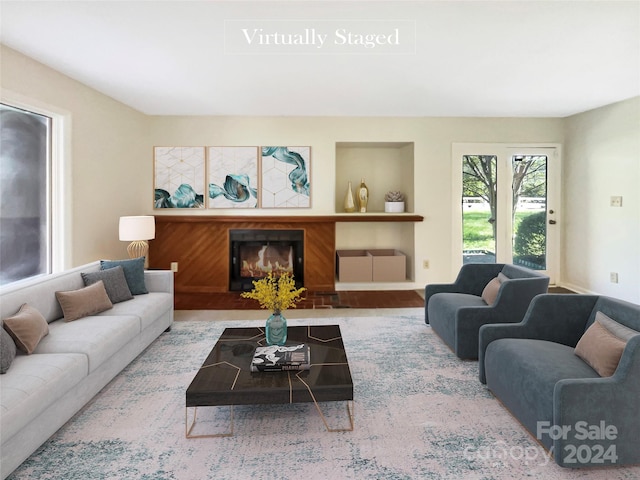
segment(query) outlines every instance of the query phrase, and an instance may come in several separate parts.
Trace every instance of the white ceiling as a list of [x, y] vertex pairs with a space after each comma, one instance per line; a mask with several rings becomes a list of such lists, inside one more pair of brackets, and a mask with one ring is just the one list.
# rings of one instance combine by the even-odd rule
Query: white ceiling
[[[0, 1], [1, 42], [148, 115], [467, 116], [541, 116], [562, 117], [640, 95], [640, 1], [454, 1], [228, 1]], [[332, 49], [310, 45], [286, 54], [278, 47], [249, 47], [239, 32], [257, 19], [264, 32], [302, 33], [305, 28], [331, 29], [334, 25], [368, 29], [373, 33], [387, 33], [402, 25], [397, 49], [381, 55], [362, 48], [356, 54], [335, 44]], [[411, 37], [409, 26], [415, 25], [415, 42]], [[243, 40], [247, 51], [236, 53]]]

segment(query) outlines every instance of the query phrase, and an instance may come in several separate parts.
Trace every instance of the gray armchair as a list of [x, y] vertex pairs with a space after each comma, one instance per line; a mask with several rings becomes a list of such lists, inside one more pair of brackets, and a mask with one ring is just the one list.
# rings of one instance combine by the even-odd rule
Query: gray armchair
[[602, 377], [584, 361], [574, 353], [574, 348], [588, 327], [594, 323], [597, 312], [601, 312], [617, 322], [636, 331], [640, 331], [640, 306], [608, 297], [589, 295], [558, 295], [546, 294], [535, 298], [521, 323], [485, 325], [480, 330], [479, 373], [480, 379], [529, 432], [553, 453], [556, 463], [564, 467], [640, 464], [640, 335], [632, 336], [627, 342], [613, 376]]
[[[532, 299], [537, 295], [547, 292], [550, 277], [526, 268], [507, 264], [465, 264], [461, 269], [453, 284], [434, 284], [425, 286], [425, 323], [430, 324], [433, 329], [460, 359], [478, 359], [478, 333], [481, 326], [494, 323], [516, 323], [521, 321]], [[483, 300], [482, 295], [485, 286], [493, 279], [501, 272], [506, 278], [500, 285], [495, 302], [490, 305]]]

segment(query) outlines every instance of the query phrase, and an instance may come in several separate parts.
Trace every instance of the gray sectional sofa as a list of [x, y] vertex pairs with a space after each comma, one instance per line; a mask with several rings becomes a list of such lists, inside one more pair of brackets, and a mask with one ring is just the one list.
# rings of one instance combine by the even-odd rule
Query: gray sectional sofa
[[[640, 306], [609, 297], [590, 295], [538, 295], [532, 302], [521, 323], [486, 325], [480, 328], [479, 378], [541, 444], [553, 453], [556, 463], [565, 467], [606, 466], [640, 463], [640, 333]], [[604, 334], [598, 323], [613, 321]], [[605, 365], [610, 367], [603, 377], [597, 371]], [[592, 332], [602, 331], [596, 336], [590, 336], [586, 331], [593, 326]], [[593, 341], [583, 343], [588, 335]], [[579, 342], [586, 346], [580, 352]]]
[[55, 291], [74, 291], [85, 287], [81, 273], [98, 272], [101, 266], [99, 261], [66, 271], [38, 278], [20, 285], [7, 287], [0, 291], [0, 313], [3, 319], [14, 315], [25, 302], [38, 310], [47, 321], [49, 333], [38, 343], [33, 354], [18, 354], [5, 374], [0, 375], [1, 476], [4, 479], [160, 335], [171, 327], [174, 313], [173, 273], [169, 271], [144, 271], [144, 283], [149, 293], [134, 295], [132, 299], [115, 304], [107, 311], [68, 322], [63, 321], [63, 312], [55, 296]]

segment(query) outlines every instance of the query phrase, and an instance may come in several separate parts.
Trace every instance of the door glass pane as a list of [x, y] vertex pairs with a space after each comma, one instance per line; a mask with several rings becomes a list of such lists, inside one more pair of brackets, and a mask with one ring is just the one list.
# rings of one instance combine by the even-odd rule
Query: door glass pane
[[41, 274], [49, 273], [49, 230], [48, 221], [49, 195], [48, 182], [50, 118], [41, 115], [0, 104], [0, 263], [2, 267], [0, 271], [0, 285]]
[[547, 216], [547, 156], [541, 155], [518, 155], [512, 157], [513, 179], [512, 187], [513, 191], [513, 263], [538, 270], [546, 270], [546, 252], [547, 236], [546, 232]]
[[497, 177], [497, 157], [493, 155], [464, 155], [462, 159], [463, 163], [463, 196], [462, 200], [463, 242], [463, 263], [496, 263], [496, 245]]

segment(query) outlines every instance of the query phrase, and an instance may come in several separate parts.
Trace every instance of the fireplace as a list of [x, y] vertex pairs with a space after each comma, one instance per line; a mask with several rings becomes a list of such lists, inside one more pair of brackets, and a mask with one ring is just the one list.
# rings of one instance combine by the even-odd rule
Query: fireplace
[[252, 281], [266, 277], [271, 271], [275, 274], [289, 273], [293, 274], [298, 288], [304, 285], [304, 269], [303, 265], [304, 245], [304, 230], [297, 230], [229, 229], [230, 250], [229, 291], [247, 291], [253, 288]]

